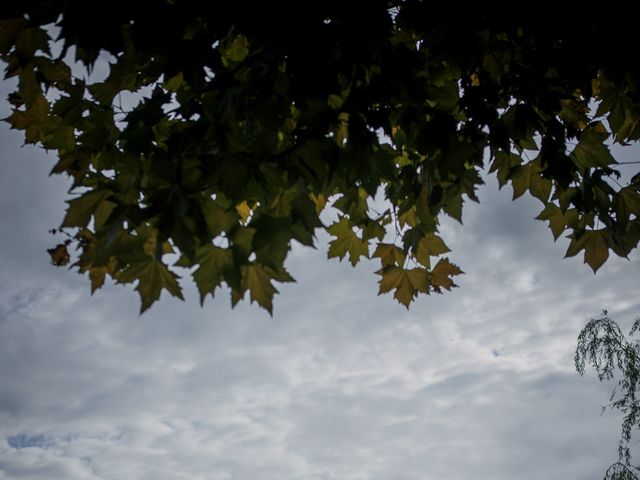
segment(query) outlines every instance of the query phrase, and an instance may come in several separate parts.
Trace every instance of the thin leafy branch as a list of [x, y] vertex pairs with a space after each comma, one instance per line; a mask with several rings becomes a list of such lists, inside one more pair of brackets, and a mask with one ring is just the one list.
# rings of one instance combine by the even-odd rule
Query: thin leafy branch
[[579, 334], [574, 360], [576, 369], [580, 375], [584, 375], [587, 366], [591, 366], [595, 371], [600, 381], [607, 381], [618, 377], [619, 379], [610, 396], [608, 405], [602, 408], [620, 411], [623, 415], [620, 439], [618, 445], [618, 461], [607, 470], [604, 480], [638, 480], [640, 476], [640, 466], [632, 464], [632, 458], [630, 446], [634, 430], [640, 429], [640, 340], [632, 337], [640, 331], [640, 317], [636, 318], [627, 338], [622, 332], [618, 324], [608, 316], [608, 312], [604, 310], [599, 318], [590, 320]]

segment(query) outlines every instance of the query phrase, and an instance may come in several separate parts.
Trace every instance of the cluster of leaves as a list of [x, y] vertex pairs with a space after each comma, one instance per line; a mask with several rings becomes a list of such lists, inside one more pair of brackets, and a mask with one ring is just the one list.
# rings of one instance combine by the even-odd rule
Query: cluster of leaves
[[[486, 165], [502, 185], [512, 184], [514, 199], [528, 192], [544, 204], [539, 218], [548, 221], [556, 238], [566, 231], [571, 239], [568, 257], [584, 251], [585, 261], [596, 271], [612, 251], [625, 257], [640, 241], [640, 175], [624, 186], [617, 183], [616, 161], [607, 148], [611, 139], [624, 143], [640, 137], [640, 104], [635, 63], [613, 60], [609, 49], [626, 45], [608, 21], [555, 22], [542, 13], [503, 17], [499, 8], [477, 5], [461, 16], [456, 5], [435, 8], [418, 1], [370, 1], [366, 5], [329, 1], [287, 7], [287, 16], [274, 6], [240, 2], [212, 11], [199, 1], [159, 0], [150, 7], [146, 2], [84, 2], [61, 1], [6, 2], [0, 9], [0, 57], [6, 64], [5, 78], [18, 77], [18, 88], [8, 98], [14, 110], [7, 122], [25, 133], [25, 141], [57, 152], [59, 160], [52, 172], [71, 176], [74, 194], [61, 227], [72, 235], [79, 252], [75, 264], [98, 289], [108, 275], [120, 283], [136, 282], [144, 311], [163, 291], [182, 296], [176, 266], [190, 269], [203, 299], [223, 284], [229, 286], [233, 305], [247, 294], [270, 312], [276, 283], [293, 281], [283, 266], [293, 240], [312, 247], [318, 227], [332, 235], [328, 257], [347, 257], [354, 266], [361, 258], [379, 258], [380, 292], [391, 292], [406, 307], [418, 294], [450, 290], [461, 270], [444, 256], [450, 251], [437, 231], [443, 213], [461, 221], [464, 200], [474, 200]], [[84, 75], [98, 62], [108, 62], [108, 77], [97, 82]], [[338, 212], [338, 220], [325, 226], [320, 214], [330, 206]], [[52, 250], [57, 264], [65, 263], [67, 244]], [[139, 94], [134, 106], [121, 104], [124, 93]], [[169, 252], [180, 255], [176, 265], [168, 265]], [[49, 36], [59, 31], [56, 45]], [[373, 200], [382, 193], [384, 205]]]
[[617, 372], [622, 376], [610, 397], [609, 409], [618, 410], [624, 414], [621, 436], [618, 446], [618, 461], [609, 467], [603, 480], [640, 480], [640, 466], [632, 466], [631, 459], [630, 445], [633, 429], [640, 429], [640, 374], [640, 341], [631, 338], [640, 331], [640, 317], [635, 320], [629, 334], [629, 340], [624, 336], [616, 322], [610, 319], [605, 309], [600, 318], [590, 320], [579, 334], [575, 358], [575, 365], [578, 372], [584, 374], [586, 365], [590, 364], [595, 370], [600, 381], [612, 380]]

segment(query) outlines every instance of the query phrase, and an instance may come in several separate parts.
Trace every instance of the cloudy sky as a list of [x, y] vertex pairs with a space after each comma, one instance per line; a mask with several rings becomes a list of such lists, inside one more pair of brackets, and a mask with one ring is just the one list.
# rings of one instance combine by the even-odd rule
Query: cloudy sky
[[[318, 250], [295, 248], [287, 266], [299, 283], [281, 287], [273, 317], [248, 302], [231, 311], [226, 293], [200, 307], [195, 289], [188, 285], [185, 303], [167, 297], [140, 317], [138, 298], [131, 288], [110, 285], [91, 297], [87, 278], [49, 264], [46, 250], [57, 242], [47, 231], [61, 223], [68, 182], [46, 176], [55, 160], [32, 147], [21, 147], [21, 135], [2, 124], [0, 131], [0, 259], [0, 479], [141, 480], [267, 480], [598, 479], [615, 458], [620, 419], [612, 414], [599, 415], [612, 386], [600, 384], [592, 373], [580, 378], [573, 368], [574, 341], [581, 327], [604, 308], [625, 327], [640, 313], [638, 253], [627, 260], [612, 258], [595, 277], [580, 258], [563, 259], [567, 241], [554, 242], [546, 225], [533, 219], [539, 210], [536, 200], [522, 199], [512, 204], [509, 189], [499, 192], [493, 181], [480, 191], [481, 205], [466, 205], [463, 226], [445, 220], [443, 236], [453, 251], [451, 259], [466, 271], [454, 293], [419, 299], [408, 312], [389, 296], [376, 296], [375, 261], [355, 267], [326, 258], [326, 237], [320, 235]], [[5, 82], [0, 94], [3, 99], [9, 87]]]

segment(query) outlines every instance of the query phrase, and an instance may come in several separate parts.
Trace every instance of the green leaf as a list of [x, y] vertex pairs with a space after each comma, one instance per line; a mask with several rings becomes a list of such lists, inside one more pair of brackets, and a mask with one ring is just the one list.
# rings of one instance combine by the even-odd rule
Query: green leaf
[[39, 49], [48, 55], [50, 53], [49, 46], [50, 37], [42, 28], [36, 27], [31, 27], [20, 30], [15, 43], [16, 52], [22, 57], [27, 58], [32, 57]]
[[139, 293], [141, 300], [141, 308], [140, 313], [146, 311], [153, 303], [159, 299], [162, 290], [165, 289], [174, 296], [184, 300], [178, 281], [179, 277], [168, 269], [163, 263], [154, 257], [148, 255], [146, 259], [130, 264], [117, 278], [118, 283], [130, 283], [138, 280], [136, 289]]
[[372, 256], [379, 258], [383, 267], [391, 265], [396, 265], [401, 267], [404, 263], [405, 259], [405, 255], [403, 250], [394, 244], [379, 243], [376, 249]]
[[623, 203], [628, 211], [636, 216], [636, 218], [640, 218], [640, 194], [634, 187], [631, 186], [621, 189], [619, 193], [621, 202]]
[[462, 196], [463, 192], [460, 186], [455, 186], [446, 189], [444, 196], [444, 200], [443, 209], [445, 213], [453, 218], [462, 224], [462, 214], [463, 200]]
[[416, 268], [407, 270], [390, 264], [377, 272], [382, 277], [379, 282], [379, 295], [395, 289], [394, 298], [408, 309], [410, 304], [419, 292], [428, 293], [429, 279], [428, 271], [423, 268]]
[[568, 257], [572, 257], [576, 255], [585, 248], [586, 243], [589, 238], [589, 232], [583, 232], [579, 237], [577, 233], [572, 234], [569, 238], [571, 239], [569, 246], [565, 254], [565, 258]]
[[577, 166], [582, 169], [586, 169], [600, 167], [605, 167], [616, 163], [608, 148], [604, 143], [609, 136], [606, 132], [598, 131], [595, 127], [583, 132], [581, 136], [580, 141], [569, 156]]
[[210, 233], [214, 238], [220, 234], [220, 233], [228, 231], [239, 224], [240, 217], [235, 210], [227, 210], [211, 199], [206, 199], [201, 202], [201, 209]]
[[576, 209], [570, 209], [563, 213], [562, 209], [553, 203], [549, 203], [545, 208], [536, 218], [540, 220], [545, 220], [549, 221], [549, 226], [556, 241], [561, 234], [565, 231], [567, 227], [576, 227], [578, 218], [577, 211]]
[[231, 239], [234, 256], [234, 261], [237, 263], [243, 263], [250, 254], [252, 250], [253, 238], [256, 232], [254, 228], [238, 226], [230, 232], [229, 239]]
[[41, 139], [43, 123], [46, 121], [47, 114], [49, 109], [49, 105], [45, 97], [40, 94], [35, 97], [31, 105], [26, 111], [18, 110], [14, 111], [7, 119], [13, 129], [26, 130], [26, 139], [27, 143], [35, 143]]
[[534, 196], [546, 204], [552, 189], [552, 181], [542, 176], [542, 172], [540, 164], [540, 157], [538, 157], [524, 165], [518, 166], [512, 169], [510, 179], [512, 183], [514, 200], [522, 195], [528, 190]]
[[232, 267], [233, 263], [231, 252], [226, 249], [210, 244], [197, 248], [196, 254], [195, 263], [199, 265], [198, 269], [192, 274], [199, 291], [201, 305], [203, 304], [207, 294], [210, 294], [213, 298], [215, 289], [220, 285], [223, 280], [226, 270]]
[[594, 273], [605, 263], [609, 255], [609, 249], [607, 239], [607, 229], [601, 229], [599, 230], [590, 230], [583, 233], [578, 238], [575, 234], [571, 236], [571, 242], [567, 251], [566, 257], [574, 256], [582, 250], [585, 249], [584, 261], [593, 269]]
[[552, 181], [542, 176], [540, 172], [532, 172], [530, 179], [529, 191], [533, 196], [537, 198], [541, 201], [546, 204], [548, 200], [552, 190]]
[[423, 236], [418, 243], [415, 255], [416, 260], [429, 269], [430, 265], [430, 256], [438, 256], [448, 252], [450, 252], [450, 250], [444, 242], [441, 237], [435, 234], [428, 234]]
[[331, 93], [328, 97], [328, 101], [327, 102], [330, 107], [335, 110], [339, 111], [344, 103], [344, 98], [338, 95], [332, 94]]
[[338, 237], [330, 242], [328, 254], [328, 258], [339, 257], [341, 261], [348, 253], [350, 263], [355, 267], [361, 256], [369, 258], [369, 252], [368, 243], [360, 238], [354, 233], [347, 217], [342, 217], [339, 221], [326, 228], [327, 233]]
[[61, 61], [53, 61], [43, 57], [38, 57], [34, 59], [34, 63], [38, 68], [39, 71], [47, 81], [51, 83], [60, 82], [67, 83], [71, 81], [71, 69]]
[[183, 73], [179, 71], [179, 73], [171, 78], [165, 82], [164, 87], [168, 90], [172, 92], [177, 92], [181, 88], [184, 83]]
[[586, 232], [584, 236], [587, 237], [584, 246], [585, 250], [584, 261], [586, 263], [593, 269], [594, 273], [605, 263], [609, 255], [609, 251], [604, 229]]
[[501, 189], [506, 184], [511, 174], [512, 170], [522, 163], [522, 158], [514, 153], [509, 153], [502, 151], [498, 151], [496, 154], [489, 171], [490, 173], [497, 172], [498, 183]]
[[279, 291], [272, 285], [271, 281], [275, 279], [279, 281], [291, 281], [290, 277], [282, 276], [278, 276], [273, 270], [256, 263], [248, 264], [243, 276], [242, 284], [245, 291], [249, 289], [251, 302], [255, 301], [272, 315], [273, 306], [272, 302], [273, 296]]
[[225, 44], [221, 51], [222, 55], [222, 61], [225, 67], [230, 67], [245, 60], [249, 53], [249, 42], [245, 35], [237, 35], [229, 42]]
[[[96, 190], [87, 192], [80, 197], [66, 202], [69, 204], [65, 218], [60, 228], [84, 227], [87, 226], [92, 216], [98, 209], [104, 201], [112, 195], [112, 192], [108, 190]], [[105, 217], [101, 216], [101, 220]]]
[[0, 54], [7, 54], [11, 48], [15, 43], [16, 39], [27, 21], [23, 18], [16, 18], [14, 19], [8, 19], [0, 20]]

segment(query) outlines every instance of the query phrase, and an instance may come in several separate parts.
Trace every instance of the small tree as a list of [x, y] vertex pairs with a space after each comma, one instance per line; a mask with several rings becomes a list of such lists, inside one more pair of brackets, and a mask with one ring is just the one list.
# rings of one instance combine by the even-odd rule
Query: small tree
[[640, 317], [636, 318], [627, 339], [616, 323], [608, 317], [607, 311], [604, 309], [600, 318], [590, 320], [578, 336], [578, 343], [575, 355], [575, 365], [578, 372], [583, 376], [587, 363], [594, 367], [600, 381], [612, 380], [617, 372], [621, 377], [611, 394], [608, 405], [603, 407], [603, 412], [607, 409], [618, 410], [624, 414], [621, 435], [618, 446], [618, 461], [611, 465], [605, 473], [604, 480], [639, 480], [640, 467], [631, 463], [630, 443], [633, 429], [640, 429], [640, 400], [638, 396], [640, 392], [640, 340], [631, 338], [640, 331]]

